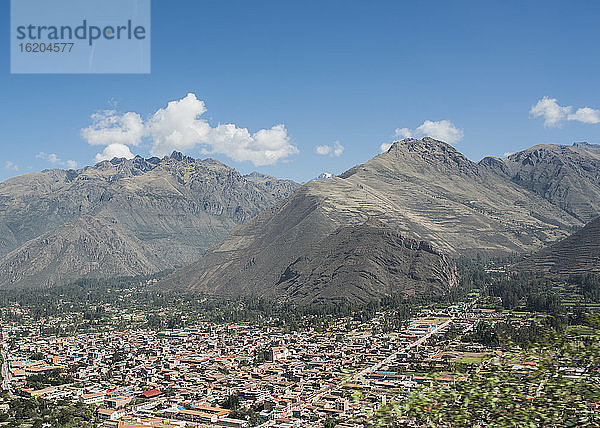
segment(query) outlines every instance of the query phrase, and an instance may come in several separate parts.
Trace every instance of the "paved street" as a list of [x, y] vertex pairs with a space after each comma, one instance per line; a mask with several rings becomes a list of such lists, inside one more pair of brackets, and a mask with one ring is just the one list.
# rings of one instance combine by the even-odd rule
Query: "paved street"
[[1, 352], [3, 362], [1, 371], [2, 373], [2, 389], [8, 391], [12, 398], [13, 395], [12, 392], [12, 388], [10, 382], [10, 376], [9, 367], [7, 359], [6, 353], [3, 349]]

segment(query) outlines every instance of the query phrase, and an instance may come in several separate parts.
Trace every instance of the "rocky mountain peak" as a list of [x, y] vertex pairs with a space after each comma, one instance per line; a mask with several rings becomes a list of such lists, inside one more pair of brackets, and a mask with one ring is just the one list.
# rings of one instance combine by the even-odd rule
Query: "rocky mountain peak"
[[260, 173], [256, 171], [251, 172], [251, 173], [244, 175], [244, 177], [250, 180], [260, 180], [270, 178], [272, 177], [268, 175]]
[[571, 146], [554, 144], [540, 144], [495, 161], [484, 159], [479, 164], [486, 167], [490, 171], [505, 176], [515, 183], [535, 193], [584, 222], [588, 222], [600, 213], [600, 146], [584, 143], [576, 143]]
[[197, 162], [195, 161], [197, 160], [192, 157], [185, 155], [181, 152], [177, 151], [173, 151], [170, 156], [165, 156], [165, 158], [163, 159], [170, 160], [174, 160], [180, 162], [185, 162], [190, 163]]
[[441, 159], [451, 159], [458, 160], [462, 162], [470, 162], [467, 158], [450, 145], [444, 142], [429, 137], [425, 137], [420, 140], [418, 139], [408, 138], [394, 142], [389, 153], [408, 153], [418, 155], [425, 159], [427, 158], [440, 160]]
[[449, 144], [429, 137], [425, 137], [421, 139], [408, 138], [394, 142], [388, 151], [375, 158], [380, 163], [382, 160], [392, 162], [396, 165], [395, 168], [410, 168], [418, 170], [439, 171], [445, 171], [473, 176], [479, 175], [477, 164], [471, 161]]
[[542, 161], [546, 161], [549, 159], [555, 159], [562, 160], [563, 156], [568, 156], [574, 152], [567, 146], [548, 144], [541, 144], [532, 147], [532, 148], [519, 152], [513, 154], [508, 156], [510, 160], [522, 163], [524, 165], [534, 165]]
[[486, 156], [480, 160], [477, 164], [484, 169], [493, 173], [507, 177], [511, 175], [509, 168], [503, 160], [497, 157], [493, 156]]
[[175, 151], [173, 151], [170, 156], [170, 158], [171, 158], [178, 161], [182, 161], [184, 156], [181, 152]]
[[244, 178], [251, 181], [255, 182], [259, 182], [276, 179], [276, 178], [270, 175], [261, 173], [256, 171], [251, 172], [251, 173], [244, 175]]
[[600, 145], [596, 144], [592, 144], [587, 142], [574, 142], [572, 146], [573, 147], [581, 149], [600, 154]]

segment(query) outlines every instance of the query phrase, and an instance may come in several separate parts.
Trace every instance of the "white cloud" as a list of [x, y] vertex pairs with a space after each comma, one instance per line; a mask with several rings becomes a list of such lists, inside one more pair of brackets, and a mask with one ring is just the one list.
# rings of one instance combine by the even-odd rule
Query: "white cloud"
[[[113, 145], [119, 144], [119, 153], [130, 156], [129, 145], [138, 145], [145, 136], [152, 142], [150, 153], [155, 156], [163, 156], [175, 151], [189, 151], [199, 146], [203, 154], [223, 154], [239, 162], [249, 161], [258, 166], [273, 164], [299, 152], [297, 148], [291, 144], [286, 128], [281, 124], [252, 133], [246, 128], [240, 128], [233, 124], [223, 124], [213, 127], [201, 116], [207, 111], [204, 102], [197, 99], [195, 94], [190, 93], [185, 97], [179, 100], [169, 102], [167, 106], [156, 111], [145, 123], [138, 114], [131, 112], [120, 115], [111, 110], [93, 115], [91, 126], [82, 130], [82, 135], [90, 144]], [[110, 150], [97, 155], [97, 158], [104, 158], [117, 149], [116, 145]]]
[[11, 161], [6, 161], [5, 164], [5, 169], [9, 170], [18, 171], [19, 169], [18, 165], [17, 165]]
[[153, 141], [153, 145], [151, 150], [151, 154], [157, 156], [162, 156], [168, 154], [174, 150], [181, 151], [189, 150], [193, 148], [198, 144], [206, 141], [211, 128], [207, 122], [199, 117], [207, 111], [203, 101], [197, 99], [195, 95], [190, 93], [184, 99], [169, 102], [166, 108], [162, 108], [155, 112], [153, 116], [146, 122], [146, 129]]
[[563, 121], [576, 121], [589, 124], [595, 124], [600, 123], [600, 111], [589, 107], [585, 107], [579, 108], [573, 112], [574, 106], [559, 106], [557, 99], [551, 98], [544, 96], [530, 109], [529, 114], [535, 118], [542, 117], [544, 120], [544, 126], [551, 127], [560, 126]]
[[382, 153], [386, 152], [391, 148], [393, 144], [391, 143], [382, 143], [380, 147], [380, 152]]
[[448, 120], [436, 121], [438, 122], [428, 120], [416, 129], [417, 133], [426, 136], [449, 143], [455, 143], [463, 139], [464, 135], [463, 130], [456, 128], [454, 124]]
[[328, 155], [331, 151], [331, 147], [327, 145], [320, 145], [315, 148], [317, 154], [322, 155]]
[[211, 128], [205, 142], [209, 147], [206, 152], [223, 154], [239, 162], [246, 161], [252, 162], [256, 166], [271, 165], [290, 156], [299, 152], [297, 148], [290, 143], [290, 139], [284, 125], [276, 125], [269, 129], [262, 129], [251, 135], [246, 128], [239, 128], [232, 124], [225, 125], [219, 125], [215, 128]]
[[98, 153], [95, 157], [97, 163], [105, 160], [110, 160], [114, 158], [123, 158], [130, 159], [134, 158], [134, 156], [127, 145], [118, 143], [114, 143], [116, 144], [111, 144], [106, 147], [105, 148], [102, 153]]
[[125, 113], [120, 115], [114, 110], [105, 110], [91, 115], [92, 125], [81, 130], [81, 136], [91, 145], [98, 145], [123, 144], [137, 146], [144, 135], [144, 126], [141, 118], [139, 114], [132, 112]]
[[531, 108], [529, 112], [534, 118], [540, 117], [544, 117], [544, 125], [549, 127], [552, 126], [556, 126], [567, 117], [573, 107], [562, 107], [558, 104], [556, 99], [552, 99], [548, 97], [544, 97], [538, 101], [536, 105]]
[[45, 160], [51, 163], [51, 164], [55, 164], [59, 162], [60, 160], [57, 156], [56, 154], [48, 154], [44, 152], [40, 152], [36, 154], [36, 158]]
[[68, 160], [64, 161], [57, 156], [56, 154], [52, 153], [49, 154], [44, 152], [40, 152], [36, 154], [36, 159], [42, 159], [50, 163], [55, 166], [61, 166], [66, 167], [70, 169], [75, 169], [77, 166], [77, 162], [73, 160]]
[[322, 145], [316, 146], [315, 150], [317, 154], [322, 155], [329, 155], [333, 157], [338, 157], [342, 155], [345, 149], [343, 145], [339, 141], [335, 141], [330, 145]]
[[412, 131], [408, 128], [397, 128], [395, 131], [395, 136], [401, 137], [404, 138], [409, 138], [413, 137], [413, 131]]
[[338, 141], [335, 141], [333, 147], [333, 155], [336, 157], [338, 157], [342, 155], [344, 150], [344, 146]]
[[[456, 127], [450, 120], [433, 121], [427, 120], [414, 130], [407, 128], [397, 128], [395, 131], [395, 136], [405, 138], [414, 138], [427, 136], [450, 144], [455, 143], [463, 139], [464, 135], [463, 130]], [[383, 151], [383, 144], [381, 148]]]
[[571, 114], [566, 118], [569, 120], [573, 120], [589, 124], [595, 124], [600, 123], [600, 110], [593, 109], [588, 107], [578, 108], [575, 113]]

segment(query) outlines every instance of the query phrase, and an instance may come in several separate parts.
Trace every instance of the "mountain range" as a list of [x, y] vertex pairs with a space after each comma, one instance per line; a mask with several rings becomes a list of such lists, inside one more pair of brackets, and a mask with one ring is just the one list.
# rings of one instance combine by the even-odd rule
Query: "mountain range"
[[585, 223], [596, 217], [600, 211], [600, 146], [586, 143], [576, 143], [572, 146], [550, 145], [537, 145], [526, 150], [510, 155], [503, 159], [486, 158], [482, 161], [497, 173], [542, 197]]
[[[600, 183], [593, 169], [599, 170], [597, 152], [579, 147], [540, 146], [503, 159], [488, 157], [474, 163], [448, 144], [430, 138], [397, 140], [386, 152], [335, 177], [305, 184], [290, 196], [235, 229], [199, 261], [175, 272], [161, 282], [160, 286], [226, 296], [259, 295], [282, 298], [295, 298], [299, 292], [301, 301], [316, 301], [322, 296], [335, 296], [339, 299], [357, 299], [357, 287], [364, 291], [359, 300], [400, 292], [409, 294], [421, 288], [420, 279], [411, 273], [412, 256], [398, 256], [392, 265], [397, 274], [385, 280], [385, 285], [374, 286], [382, 277], [379, 264], [368, 262], [387, 252], [392, 242], [374, 233], [367, 234], [366, 242], [374, 242], [361, 248], [364, 267], [356, 268], [367, 281], [354, 275], [339, 276], [340, 268], [356, 257], [353, 252], [364, 223], [375, 218], [403, 239], [425, 242], [428, 247], [429, 269], [438, 274], [426, 282], [452, 284], [452, 265], [438, 255], [452, 256], [484, 254], [495, 256], [517, 252], [529, 252], [565, 237], [584, 225], [584, 219], [591, 216], [595, 205], [581, 189], [588, 186], [600, 192]], [[546, 168], [547, 174], [538, 174], [547, 189], [567, 189], [562, 192], [544, 192], [522, 178], [531, 171], [539, 171]], [[543, 152], [544, 156], [524, 156], [531, 151]], [[421, 249], [412, 255], [418, 258], [425, 255]], [[568, 184], [578, 180], [578, 185], [568, 189]], [[563, 162], [547, 160], [565, 157]]]
[[364, 301], [393, 294], [441, 293], [458, 283], [454, 257], [532, 252], [568, 237], [600, 213], [600, 146], [577, 142], [573, 146], [539, 145], [503, 158], [487, 157], [475, 163], [446, 143], [427, 138], [396, 141], [386, 152], [339, 175], [301, 185], [258, 173], [243, 175], [214, 159], [197, 160], [177, 152], [163, 158], [114, 159], [78, 170], [47, 170], [15, 177], [0, 184], [0, 287], [61, 284], [83, 277], [131, 276], [179, 268], [156, 285], [171, 290], [182, 290], [226, 296], [266, 296], [306, 303], [336, 300]]
[[194, 262], [219, 241], [234, 227], [292, 193], [299, 185], [294, 182], [259, 174], [243, 176], [233, 169], [213, 159], [197, 160], [174, 151], [170, 157], [156, 158], [115, 159], [78, 170], [47, 170], [15, 177], [0, 184], [0, 287], [24, 285], [56, 284], [88, 276], [108, 277], [112, 276], [148, 274]]

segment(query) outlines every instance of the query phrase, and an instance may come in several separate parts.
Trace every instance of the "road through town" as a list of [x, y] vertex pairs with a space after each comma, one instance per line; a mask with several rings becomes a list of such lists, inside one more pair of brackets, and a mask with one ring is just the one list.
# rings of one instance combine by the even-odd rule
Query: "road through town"
[[[351, 383], [365, 376], [378, 370], [382, 367], [389, 364], [395, 360], [399, 354], [408, 350], [425, 342], [433, 335], [442, 331], [452, 323], [452, 317], [446, 321], [436, 326], [430, 331], [418, 339], [397, 350], [383, 360], [361, 370], [353, 375], [347, 381]], [[324, 387], [307, 400], [309, 402], [319, 401], [334, 385], [329, 384]]]

